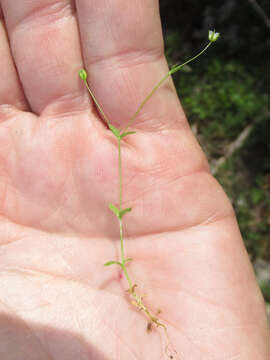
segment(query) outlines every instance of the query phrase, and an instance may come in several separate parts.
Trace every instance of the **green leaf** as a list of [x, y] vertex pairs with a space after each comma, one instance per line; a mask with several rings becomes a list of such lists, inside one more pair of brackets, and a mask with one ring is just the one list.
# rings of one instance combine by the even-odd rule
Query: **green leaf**
[[120, 212], [118, 208], [114, 205], [110, 203], [108, 206], [111, 211], [119, 218], [120, 216]]
[[87, 73], [85, 69], [81, 69], [79, 72], [80, 79], [81, 78], [84, 82], [87, 78]]
[[112, 125], [110, 124], [108, 124], [109, 127], [112, 132], [117, 138], [121, 138], [121, 135], [119, 130]]
[[122, 264], [118, 261], [109, 261], [105, 263], [104, 266], [109, 266], [115, 264], [122, 266]]
[[127, 258], [126, 260], [125, 258], [125, 263], [126, 263], [134, 260], [131, 258]]
[[128, 135], [133, 134], [137, 133], [135, 132], [137, 131], [130, 131], [128, 132], [122, 133], [120, 136], [121, 139]]
[[171, 75], [175, 73], [181, 69], [182, 66], [183, 68], [183, 64], [175, 64], [171, 69], [169, 72]]
[[174, 64], [171, 68], [171, 70], [174, 69], [180, 65], [182, 64], [178, 63], [176, 64]]
[[126, 213], [131, 211], [133, 209], [131, 208], [127, 208], [122, 210], [119, 212], [119, 218], [122, 219], [123, 215]]

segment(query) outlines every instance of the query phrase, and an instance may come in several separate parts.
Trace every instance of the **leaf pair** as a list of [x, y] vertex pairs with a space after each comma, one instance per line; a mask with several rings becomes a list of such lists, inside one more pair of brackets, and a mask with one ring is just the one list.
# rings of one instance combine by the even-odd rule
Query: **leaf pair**
[[109, 266], [115, 264], [117, 264], [121, 266], [122, 268], [122, 264], [118, 261], [109, 261], [105, 263], [104, 266]]
[[[109, 266], [115, 264], [120, 265], [123, 269], [123, 264], [121, 262], [117, 261], [109, 261], [105, 263], [104, 266]], [[124, 263], [126, 263], [133, 260], [132, 258], [128, 258], [124, 260]]]
[[116, 137], [116, 138], [120, 140], [124, 138], [126, 136], [131, 134], [135, 134], [137, 132], [133, 131], [125, 132], [121, 134], [119, 129], [118, 129], [112, 125], [110, 124], [108, 124], [109, 127], [112, 132]]
[[131, 211], [132, 209], [133, 208], [128, 208], [121, 210], [119, 209], [114, 205], [110, 203], [108, 206], [113, 213], [117, 216], [119, 220], [121, 220], [124, 214]]

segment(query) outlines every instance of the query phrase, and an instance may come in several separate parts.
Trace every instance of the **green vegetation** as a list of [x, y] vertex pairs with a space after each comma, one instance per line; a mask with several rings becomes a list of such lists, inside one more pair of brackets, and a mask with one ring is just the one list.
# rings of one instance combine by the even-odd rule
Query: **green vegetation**
[[218, 170], [216, 175], [230, 197], [234, 205], [245, 241], [250, 254], [253, 259], [259, 257], [270, 258], [270, 248], [269, 244], [270, 230], [270, 157], [265, 155], [269, 150], [270, 139], [268, 122], [269, 116], [269, 94], [258, 87], [258, 80], [256, 76], [250, 73], [248, 68], [236, 61], [231, 61], [227, 63], [221, 59], [214, 58], [207, 61], [201, 61], [199, 66], [194, 65], [188, 72], [183, 72], [177, 76], [175, 81], [177, 89], [188, 118], [195, 129], [198, 137], [209, 158], [210, 164], [215, 160], [225, 155], [228, 147], [249, 124], [253, 124], [253, 129], [248, 137], [241, 145]]
[[[247, 1], [244, 5], [234, 0], [229, 0], [213, 2], [205, 0], [199, 3], [194, 0], [179, 2], [172, 0], [161, 0], [161, 11], [165, 35], [166, 55], [170, 65], [193, 55], [191, 49], [200, 41], [206, 30], [206, 23], [222, 33], [222, 38], [199, 63], [194, 63], [176, 75], [174, 79], [178, 93], [190, 123], [212, 166], [219, 160], [224, 159], [216, 169], [215, 175], [224, 188], [233, 203], [246, 246], [253, 262], [260, 257], [270, 262], [270, 73], [265, 59], [270, 56], [269, 39], [269, 29]], [[262, 0], [260, 4], [270, 17], [270, 3]], [[261, 287], [266, 300], [269, 301], [269, 284]], [[235, 143], [239, 144], [233, 151], [229, 151]], [[246, 131], [248, 135], [241, 139], [241, 135]]]

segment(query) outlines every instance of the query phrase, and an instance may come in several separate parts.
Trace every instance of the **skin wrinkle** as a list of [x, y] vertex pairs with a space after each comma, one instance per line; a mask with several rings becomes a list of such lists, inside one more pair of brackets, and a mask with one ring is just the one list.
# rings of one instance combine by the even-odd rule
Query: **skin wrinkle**
[[133, 349], [132, 349], [130, 345], [129, 345], [124, 341], [123, 337], [121, 337], [115, 333], [114, 334], [118, 339], [121, 343], [128, 351], [133, 357], [134, 360], [141, 360], [137, 355]]
[[[15, 226], [20, 228], [21, 229], [16, 229], [18, 233], [20, 231], [33, 230], [39, 232], [44, 233], [44, 235], [48, 236], [48, 233], [46, 232], [42, 232], [42, 230], [38, 229], [34, 229], [33, 227], [24, 225], [17, 223], [16, 222], [12, 220], [12, 221], [5, 217], [2, 220], [0, 217], [1, 222], [0, 223], [1, 224], [2, 221], [5, 221], [5, 223], [9, 223], [10, 226]], [[28, 236], [24, 235], [26, 236], [20, 236], [20, 238], [15, 240], [16, 241], [25, 240], [23, 239], [28, 238]], [[5, 244], [3, 244], [3, 246], [8, 245], [14, 242], [12, 240], [12, 242]], [[54, 234], [51, 233], [52, 237]], [[0, 241], [0, 246], [2, 245]], [[64, 236], [63, 234], [62, 236]]]
[[[189, 229], [190, 227], [192, 228], [200, 226], [209, 225], [225, 219], [228, 218], [234, 217], [234, 213], [233, 212], [222, 216], [222, 217], [218, 218], [214, 215], [196, 224], [188, 225]], [[162, 232], [162, 234], [166, 234], [167, 233], [186, 229], [187, 227], [186, 225], [181, 227], [177, 226], [175, 228], [167, 230]], [[65, 208], [64, 201], [68, 198], [64, 198], [64, 191], [63, 193], [63, 199], [62, 208], [60, 205], [56, 208], [55, 209], [53, 213], [50, 213], [50, 215], [47, 219], [51, 216], [52, 216], [63, 208]], [[137, 238], [143, 236], [150, 236], [156, 234], [152, 232], [149, 233], [145, 233], [141, 234], [141, 233], [135, 236], [129, 237], [129, 239]], [[189, 176], [192, 174], [188, 174], [180, 177], [177, 177], [169, 182], [162, 185], [162, 187], [165, 187], [169, 184], [187, 176]], [[136, 204], [137, 201], [135, 199], [127, 201], [122, 204], [127, 205], [131, 202]], [[138, 196], [143, 196], [148, 193], [149, 189], [144, 191]], [[198, 173], [193, 171], [192, 175], [196, 175]], [[65, 181], [69, 181], [67, 176]], [[41, 224], [42, 220], [40, 220], [39, 224]], [[30, 228], [34, 228], [36, 227], [31, 226]], [[78, 214], [75, 216], [79, 216]]]
[[[208, 171], [203, 168], [202, 169], [198, 169], [191, 172], [187, 174], [183, 175], [177, 175], [168, 180], [167, 181], [157, 185], [159, 189], [160, 188], [165, 188], [169, 185], [173, 184], [186, 177], [201, 174], [208, 173]], [[153, 190], [153, 185], [151, 184], [148, 189], [141, 191], [137, 197], [136, 195], [136, 198], [126, 201], [128, 203], [130, 202], [135, 203], [138, 198], [141, 200], [141, 198], [142, 198]], [[144, 174], [144, 173], [148, 175], [152, 175], [151, 172], [152, 172], [151, 169], [148, 173], [148, 171], [144, 171], [139, 174], [137, 174], [137, 176], [140, 175]], [[153, 174], [156, 175], [156, 169], [154, 169]], [[163, 180], [163, 177], [161, 176], [158, 178]], [[163, 172], [163, 169], [162, 171], [159, 172]]]
[[[142, 169], [141, 171], [136, 169], [136, 176], [143, 175], [151, 175], [158, 178], [163, 180], [170, 170], [171, 166], [171, 159], [175, 159], [175, 155], [170, 156], [172, 157], [168, 157], [168, 161], [159, 162], [152, 166], [147, 169]], [[185, 174], [180, 174], [182, 175], [177, 174], [169, 180], [163, 184], [161, 185], [164, 186], [169, 185], [182, 178], [184, 178], [188, 176], [196, 175], [205, 173], [209, 173], [209, 168], [204, 165], [206, 164], [202, 163], [197, 166], [197, 168], [195, 168], [191, 171]], [[150, 189], [146, 189], [146, 194], [149, 190]], [[144, 194], [143, 192], [142, 195]]]
[[[29, 278], [33, 277], [33, 273], [37, 278], [41, 275], [48, 280], [44, 283], [47, 284], [51, 283], [54, 279], [58, 279], [59, 280], [64, 281], [64, 283], [69, 283], [77, 285], [80, 287], [82, 286], [87, 289], [91, 291], [97, 292], [98, 288], [96, 289], [91, 286], [88, 282], [84, 281], [78, 277], [79, 278], [71, 277], [73, 276], [62, 275], [54, 273], [50, 273], [49, 271], [42, 271], [32, 268], [30, 269], [26, 267], [19, 267], [19, 269], [10, 269], [0, 268], [0, 276], [3, 276], [3, 274], [17, 274], [23, 276], [28, 276]], [[109, 294], [113, 296], [117, 296], [113, 292], [106, 290], [102, 290]], [[40, 306], [35, 307], [37, 308], [31, 308], [29, 311], [40, 308]], [[119, 297], [118, 294], [117, 297]]]
[[6, 25], [1, 6], [0, 2], [0, 25], [3, 29], [5, 39], [2, 38], [1, 51], [3, 51], [3, 47], [5, 43], [5, 49], [6, 55], [9, 61], [5, 64], [8, 66], [9, 77], [9, 81], [13, 83], [13, 89], [12, 91], [13, 95], [13, 99], [8, 99], [13, 103], [11, 104], [0, 103], [0, 117], [2, 123], [2, 106], [12, 106], [23, 111], [29, 111], [29, 105], [25, 96], [24, 95], [22, 85], [18, 75], [18, 71], [10, 50], [10, 41], [9, 36]]
[[[120, 336], [117, 331], [115, 331], [110, 324], [108, 324], [106, 320], [102, 320], [104, 321], [100, 321], [118, 340], [128, 351], [130, 354], [134, 356], [134, 360], [141, 360], [141, 359], [137, 357], [137, 356], [133, 349], [132, 351], [131, 345], [130, 347], [124, 340], [123, 337]], [[113, 295], [115, 295], [114, 293]], [[116, 320], [117, 322], [117, 319]]]
[[[33, 27], [38, 26], [47, 26], [53, 23], [57, 22], [61, 22], [75, 16], [75, 9], [74, 2], [69, 0], [61, 0], [55, 1], [41, 6], [37, 6], [26, 14], [24, 14], [23, 18], [19, 19], [11, 25], [10, 32], [13, 33], [17, 31], [23, 30], [24, 31], [29, 28], [33, 29]], [[34, 25], [37, 20], [38, 24]], [[36, 3], [39, 4], [39, 2]]]
[[[207, 226], [215, 223], [221, 221], [232, 218], [235, 218], [235, 214], [233, 208], [230, 206], [226, 213], [217, 215], [218, 214], [212, 214], [205, 219], [201, 219], [200, 221], [188, 224], [185, 224], [181, 226], [178, 225], [168, 230], [164, 231], [160, 231], [158, 230], [157, 234], [165, 234], [171, 232], [175, 232], [187, 229], [191, 229], [202, 226]], [[159, 190], [161, 187], [161, 189], [173, 183], [183, 179], [189, 176], [197, 175], [202, 173], [211, 176], [211, 174], [206, 170], [197, 170], [185, 175], [177, 176], [173, 179], [159, 186]], [[126, 207], [130, 205], [130, 203], [134, 204], [133, 207], [135, 207], [137, 203], [141, 201], [147, 193], [153, 191], [153, 187], [149, 187], [149, 189], [144, 190], [138, 195], [137, 195], [136, 199], [130, 199], [123, 202], [123, 206]], [[153, 232], [148, 233], [144, 232], [145, 233], [140, 233], [135, 236], [128, 237], [130, 238], [136, 238], [144, 236], [151, 235], [149, 236], [156, 234]]]
[[[167, 174], [167, 173], [171, 168], [171, 159], [177, 159], [177, 155], [173, 154], [171, 156], [167, 158], [169, 160], [161, 162], [160, 161], [158, 157], [158, 162], [147, 167], [142, 167], [141, 163], [140, 162], [138, 166], [136, 166], [135, 171], [134, 169], [135, 175], [132, 177], [134, 178], [138, 177], [140, 175], [145, 175], [152, 174], [156, 175], [156, 170], [160, 168], [160, 170], [157, 174], [161, 173], [161, 175]], [[203, 172], [210, 172], [209, 166], [207, 162], [205, 161], [205, 157], [202, 157], [199, 164], [197, 167], [192, 169], [193, 170], [184, 174], [178, 175], [174, 178], [177, 180], [179, 178], [183, 178], [187, 176], [199, 174]], [[136, 143], [131, 143], [131, 150], [134, 150], [135, 153], [138, 147]], [[165, 167], [160, 166], [165, 164]], [[161, 179], [165, 176], [160, 176]], [[144, 194], [143, 191], [142, 194]], [[181, 151], [180, 154], [182, 153]], [[146, 192], [148, 191], [147, 189]], [[137, 195], [136, 198], [138, 197]]]
[[0, 127], [2, 127], [5, 125], [2, 125], [8, 121], [12, 123], [13, 121], [14, 123], [14, 113], [19, 111], [15, 108], [15, 106], [14, 105], [6, 104], [0, 104]]
[[[125, 184], [126, 187], [130, 187], [128, 186], [140, 175], [156, 174], [157, 169], [160, 169], [163, 173], [171, 169], [169, 165], [167, 165], [169, 161], [165, 161], [165, 160], [162, 162], [158, 160], [158, 163], [149, 167], [145, 168], [141, 168], [141, 164], [140, 162], [140, 166], [136, 166], [134, 173], [127, 181]], [[122, 141], [123, 142], [122, 147], [122, 152], [124, 148], [125, 149], [126, 149], [133, 152], [135, 154], [138, 149], [138, 144], [135, 142], [128, 140], [130, 139], [129, 137], [125, 137]], [[117, 148], [117, 144], [113, 135], [110, 136], [113, 140], [113, 145], [114, 143]], [[175, 154], [170, 157], [167, 158], [170, 160], [176, 157]], [[136, 196], [136, 199], [145, 193], [144, 192], [143, 190], [139, 195], [140, 196]], [[182, 177], [189, 175], [191, 175], [196, 171], [194, 171], [189, 174], [183, 175]], [[145, 133], [140, 130], [140, 135], [145, 135], [143, 134]], [[165, 165], [165, 171], [162, 167], [162, 165]], [[134, 201], [134, 199], [132, 200], [128, 200], [130, 201]]]
[[[13, 193], [18, 192], [22, 198], [28, 202], [29, 201], [35, 204], [35, 201], [31, 200], [33, 199], [28, 197], [29, 196], [24, 195], [22, 191], [17, 191], [19, 190], [15, 187], [13, 187]], [[40, 220], [35, 222], [35, 225], [32, 221], [32, 225], [28, 227], [31, 229], [35, 229], [37, 230], [40, 229], [36, 226], [39, 225], [41, 226], [44, 219], [40, 219]], [[55, 207], [50, 213], [51, 214], [46, 216], [46, 220], [48, 219], [60, 210], [60, 205], [59, 207]], [[15, 222], [13, 218], [12, 220], [7, 217], [6, 218], [6, 219], [13, 223], [13, 222], [18, 225], [23, 225], [18, 222]], [[41, 205], [39, 202], [39, 208], [47, 209], [46, 208], [46, 207]], [[9, 191], [12, 192], [11, 188]], [[11, 185], [10, 187], [12, 187]]]
[[38, 120], [38, 118], [36, 114], [25, 111], [18, 110], [14, 105], [6, 104], [0, 104], [0, 130], [4, 129], [8, 129], [8, 130], [12, 129], [12, 126], [17, 123], [18, 119], [18, 117], [27, 116], [28, 120], [29, 121], [33, 122]]
[[[156, 289], [161, 290], [165, 292], [169, 291], [170, 292], [174, 292], [174, 296], [177, 296], [177, 294], [186, 295], [195, 299], [199, 299], [202, 302], [208, 305], [214, 306], [216, 308], [220, 308], [224, 310], [228, 310], [229, 312], [233, 314], [235, 313], [235, 309], [232, 307], [228, 306], [224, 306], [224, 305], [214, 301], [212, 301], [210, 297], [206, 297], [201, 295], [197, 292], [198, 293], [194, 293], [187, 289], [188, 288], [183, 288], [181, 285], [177, 288], [170, 287], [166, 286], [160, 287], [162, 286], [157, 286], [153, 280], [151, 280], [151, 289]], [[176, 324], [173, 325], [173, 322], [170, 322], [170, 324], [177, 328]], [[165, 321], [169, 323], [169, 322], [167, 320]], [[234, 285], [237, 286], [237, 283]], [[137, 258], [136, 261], [138, 261]], [[252, 324], [252, 322], [249, 323]], [[230, 328], [230, 326], [227, 327]]]
[[[157, 281], [156, 284], [152, 279], [151, 284], [151, 288], [159, 290], [165, 290], [169, 292], [180, 293], [178, 294], [187, 293], [188, 296], [195, 298], [203, 299], [204, 303], [208, 301], [208, 298], [206, 298], [191, 292], [186, 289], [188, 288], [185, 288], [180, 285], [178, 287], [168, 286], [166, 283], [166, 286], [163, 286], [157, 285]], [[216, 290], [225, 289], [224, 287], [217, 288], [216, 286], [212, 289]], [[218, 303], [212, 302], [213, 303], [209, 302], [215, 306], [219, 307], [220, 306]], [[236, 287], [238, 285], [240, 281], [235, 283]], [[143, 262], [143, 261], [141, 258], [140, 260]], [[138, 261], [137, 257], [136, 260], [137, 261]]]
[[[47, 221], [55, 215], [55, 214], [60, 213], [61, 213], [62, 209], [66, 208], [65, 207], [65, 202], [66, 202], [68, 197], [65, 197], [65, 193], [63, 190], [62, 195], [62, 203], [59, 199], [59, 206], [54, 208], [54, 210], [47, 215], [46, 219], [40, 219], [37, 223], [36, 221], [36, 225], [39, 225], [40, 229], [41, 228], [43, 227], [42, 222], [45, 220]], [[65, 184], [63, 184], [63, 188], [65, 188]], [[68, 177], [68, 175], [66, 178], [66, 182]], [[33, 228], [35, 228], [34, 226]]]
[[[147, 169], [143, 168], [139, 169], [139, 168], [134, 171], [135, 174], [132, 176], [128, 183], [128, 184], [132, 183], [132, 180], [137, 178], [138, 176], [147, 175], [155, 175], [160, 172], [159, 179], [160, 181], [160, 179], [164, 180], [164, 174], [163, 176], [164, 171], [166, 175], [167, 170], [171, 170], [170, 169], [168, 164], [168, 169], [165, 168], [165, 172], [159, 164], [155, 165], [155, 169], [153, 165]], [[196, 175], [204, 173], [208, 173], [208, 169], [203, 165], [200, 165], [197, 169], [193, 169], [192, 171], [185, 174], [180, 175], [176, 175], [176, 176], [160, 185], [160, 184], [157, 186], [164, 187], [165, 187], [170, 184], [173, 183], [178, 180], [184, 179], [184, 178], [189, 176]], [[137, 199], [142, 197], [150, 191], [152, 190], [152, 186], [150, 186], [149, 189], [145, 189], [141, 191], [142, 192], [136, 194], [136, 198], [127, 200], [124, 202], [136, 202]], [[165, 166], [168, 162], [164, 162]], [[157, 169], [161, 169], [161, 170], [157, 172]]]
[[[216, 307], [223, 309], [225, 309], [234, 314], [235, 310], [232, 308], [228, 306], [225, 307], [217, 303], [210, 300], [197, 295], [193, 294], [189, 291], [186, 290], [188, 289], [182, 289], [179, 291], [183, 292], [184, 290], [184, 293], [197, 299], [197, 298], [210, 305]], [[257, 323], [249, 321], [246, 322], [240, 325], [231, 325], [225, 326], [218, 328], [215, 327], [214, 329], [215, 333], [217, 331], [221, 331], [227, 329], [246, 329], [246, 327], [256, 328], [257, 327]], [[176, 325], [173, 320], [168, 321], [166, 318], [165, 322], [171, 325], [174, 329], [178, 331], [184, 336], [191, 342], [193, 346], [197, 346], [194, 344], [192, 339], [181, 329]], [[201, 327], [199, 324], [199, 329], [201, 330], [205, 330], [209, 329], [209, 326]], [[166, 288], [165, 287], [166, 291], [168, 290], [167, 286]], [[157, 288], [154, 285], [153, 288]], [[153, 285], [152, 282], [151, 285]]]
[[[41, 271], [33, 269], [29, 269], [25, 267], [21, 267], [19, 271], [12, 269], [14, 270], [8, 269], [8, 271], [7, 272], [23, 274], [32, 275], [32, 273], [40, 275], [40, 274], [48, 276], [51, 278], [58, 278], [62, 280], [74, 283], [79, 285], [83, 284], [90, 288], [92, 290], [93, 290], [91, 286], [87, 283], [70, 278], [67, 278], [67, 276], [61, 276], [54, 274], [56, 273], [52, 274], [49, 272]], [[136, 355], [137, 356], [121, 338], [119, 338], [120, 340], [125, 346], [135, 357], [135, 359], [137, 359]], [[109, 325], [104, 321], [103, 324], [111, 330], [111, 326]], [[180, 331], [180, 329], [179, 329], [170, 322], [166, 321], [166, 322]], [[111, 291], [105, 291], [107, 292], [114, 296], [116, 296], [115, 294], [110, 292]], [[2, 271], [1, 270], [0, 275]]]
[[[5, 217], [2, 220], [0, 216], [0, 220], [3, 221], [8, 222], [10, 226], [16, 226], [20, 228], [16, 230], [18, 231], [16, 232], [23, 231], [25, 232], [30, 230], [33, 231], [37, 232], [37, 236], [41, 237], [43, 236], [47, 238], [48, 236], [48, 232], [43, 230], [34, 228], [30, 226], [20, 224], [10, 220]], [[63, 233], [61, 233], [61, 238], [64, 238], [72, 240], [73, 238], [78, 239], [78, 235]], [[85, 236], [80, 236], [80, 240], [85, 242], [89, 241], [89, 237]], [[29, 238], [29, 237], [30, 236], [27, 235], [23, 236], [22, 238], [22, 236], [18, 239], [15, 240], [18, 241]], [[59, 233], [50, 232], [50, 237], [59, 236]], [[99, 237], [94, 237], [97, 239], [103, 239], [105, 238], [101, 236]], [[5, 244], [7, 245], [11, 244], [12, 242]], [[3, 244], [4, 247], [6, 245], [4, 244]], [[1, 247], [1, 243], [0, 241], [0, 245]]]
[[[54, 98], [45, 105], [41, 113], [40, 117], [40, 121], [53, 120], [50, 122], [54, 125], [59, 123], [59, 119], [63, 119], [66, 121], [75, 117], [79, 116], [84, 115], [86, 110], [90, 110], [92, 113], [93, 106], [87, 94], [87, 93], [76, 90], [74, 92], [65, 94]], [[66, 105], [66, 103], [73, 103], [82, 105], [79, 110], [79, 106], [71, 106], [71, 111], [68, 107], [67, 111], [61, 111], [62, 107]], [[56, 124], [55, 120], [56, 115], [58, 117]], [[58, 106], [60, 110], [57, 111]]]
[[[62, 200], [61, 202], [59, 197], [58, 202], [58, 204], [52, 212], [45, 218], [47, 219], [51, 216], [52, 216], [63, 208], [64, 208], [64, 204], [67, 198], [64, 191], [61, 191], [62, 196]], [[17, 136], [11, 129], [8, 133], [13, 144], [12, 148], [13, 148], [16, 155], [17, 156], [14, 157], [19, 158], [19, 152], [16, 145], [17, 143], [16, 138]], [[9, 187], [10, 187], [9, 192], [14, 193], [15, 191], [19, 193], [21, 197], [27, 201], [29, 201], [35, 203], [29, 196], [25, 196], [22, 191], [23, 190], [18, 190], [18, 188], [17, 187], [10, 184]], [[69, 176], [66, 176], [62, 185], [62, 189], [64, 189], [68, 180]], [[41, 121], [39, 121], [40, 126], [38, 130], [39, 131], [40, 131], [44, 123], [41, 123]], [[41, 224], [41, 223], [43, 219], [39, 219], [41, 220], [35, 224]], [[39, 207], [42, 207], [42, 204], [39, 203]], [[35, 228], [35, 226], [31, 226], [31, 228]], [[72, 171], [72, 169], [70, 169], [70, 174]], [[44, 205], [43, 208], [45, 208]], [[36, 130], [37, 132], [37, 127]]]
[[124, 69], [128, 69], [136, 66], [140, 66], [149, 63], [159, 62], [162, 59], [164, 59], [164, 51], [163, 46], [161, 47], [147, 48], [143, 49], [141, 48], [137, 50], [132, 49], [132, 50], [128, 49], [122, 50], [110, 55], [105, 57], [103, 56], [96, 56], [91, 57], [91, 61], [85, 65], [89, 68], [94, 65], [98, 67], [100, 72], [104, 68], [111, 70]]
[[202, 302], [208, 305], [210, 305], [214, 307], [228, 310], [229, 312], [234, 314], [235, 313], [235, 309], [234, 308], [227, 305], [225, 307], [224, 305], [210, 299], [212, 298], [206, 298], [205, 296], [201, 295], [200, 296], [198, 292], [195, 294], [185, 288], [181, 287], [180, 287], [179, 291], [180, 293], [184, 293], [190, 297], [197, 299], [198, 299]]
[[16, 242], [23, 241], [25, 241], [25, 238], [28, 238], [26, 237], [27, 236], [23, 237], [12, 239], [9, 241], [3, 242], [1, 239], [0, 243], [0, 247], [4, 247], [8, 245], [12, 244]]
[[[139, 359], [136, 354], [129, 345], [125, 342], [123, 338], [118, 335], [118, 332], [115, 332], [110, 323], [107, 322], [105, 318], [104, 320], [100, 320], [100, 324], [101, 323], [106, 327], [108, 331], [114, 335], [124, 346], [134, 357], [135, 360], [139, 360]], [[115, 294], [108, 291], [107, 292], [114, 296], [116, 296]], [[120, 309], [120, 304], [118, 304], [118, 305]], [[117, 297], [119, 297], [118, 294]], [[98, 308], [97, 311], [98, 313]], [[122, 297], [121, 298], [122, 300]], [[122, 307], [122, 304], [121, 305]]]
[[[21, 275], [25, 275], [30, 277], [34, 275], [38, 277], [40, 275], [48, 277], [51, 279], [59, 279], [64, 281], [73, 283], [79, 285], [83, 285], [87, 288], [96, 291], [98, 290], [98, 286], [96, 289], [91, 285], [89, 281], [85, 281], [83, 280], [83, 276], [78, 276], [71, 273], [69, 274], [62, 274], [54, 272], [55, 273], [49, 272], [51, 271], [40, 270], [33, 267], [29, 268], [24, 266], [20, 266], [17, 268], [13, 266], [14, 267], [6, 267], [0, 266], [0, 276], [4, 273], [8, 273]], [[115, 296], [115, 293], [105, 289], [102, 290]]]
[[[228, 358], [228, 360], [234, 360], [241, 359], [241, 354], [237, 355], [236, 355], [232, 357]], [[226, 358], [225, 360], [227, 360]]]
[[[215, 218], [215, 221], [205, 222], [204, 221], [197, 224], [192, 225], [182, 226], [183, 227], [178, 226], [169, 230], [163, 231], [159, 231], [159, 230], [155, 232], [154, 231], [141, 233], [137, 235], [130, 235], [132, 236], [127, 235], [126, 238], [128, 241], [132, 240], [134, 241], [141, 237], [145, 237], [155, 235], [161, 235], [163, 236], [167, 234], [174, 233], [178, 233], [179, 231], [192, 230], [202, 226], [208, 226], [216, 223], [219, 222], [230, 219], [235, 219], [235, 214], [233, 213], [219, 218]], [[123, 206], [127, 207], [129, 203], [125, 204], [123, 201]]]

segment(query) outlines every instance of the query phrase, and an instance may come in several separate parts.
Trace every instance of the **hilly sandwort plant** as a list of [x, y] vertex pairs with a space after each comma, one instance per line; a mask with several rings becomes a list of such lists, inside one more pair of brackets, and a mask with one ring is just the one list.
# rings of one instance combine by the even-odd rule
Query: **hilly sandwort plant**
[[133, 258], [126, 257], [124, 244], [123, 223], [124, 215], [132, 211], [132, 208], [123, 208], [123, 199], [122, 178], [123, 180], [122, 169], [121, 142], [125, 137], [136, 134], [135, 130], [129, 130], [135, 120], [144, 106], [169, 77], [180, 70], [186, 65], [193, 61], [203, 54], [208, 49], [210, 45], [218, 39], [220, 34], [209, 29], [208, 37], [209, 43], [196, 55], [182, 64], [175, 64], [167, 73], [152, 89], [139, 106], [136, 111], [131, 117], [125, 126], [121, 129], [117, 128], [111, 124], [89, 86], [87, 79], [88, 75], [85, 69], [79, 70], [79, 75], [86, 87], [100, 114], [105, 121], [110, 131], [112, 132], [116, 139], [118, 147], [118, 165], [119, 187], [119, 195], [118, 204], [108, 204], [108, 207], [117, 218], [119, 223], [120, 251], [120, 261], [114, 260], [107, 261], [104, 265], [107, 266], [115, 265], [120, 266], [128, 284], [128, 291], [130, 295], [132, 304], [139, 310], [144, 313], [148, 321], [147, 326], [147, 331], [151, 332], [154, 326], [157, 328], [162, 328], [165, 334], [167, 342], [165, 352], [169, 359], [174, 359], [179, 358], [176, 351], [171, 343], [167, 329], [167, 327], [158, 317], [161, 311], [160, 309], [155, 313], [144, 303], [142, 295], [137, 290], [138, 286], [131, 278], [128, 272], [127, 263], [131, 262]]

